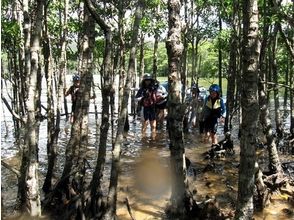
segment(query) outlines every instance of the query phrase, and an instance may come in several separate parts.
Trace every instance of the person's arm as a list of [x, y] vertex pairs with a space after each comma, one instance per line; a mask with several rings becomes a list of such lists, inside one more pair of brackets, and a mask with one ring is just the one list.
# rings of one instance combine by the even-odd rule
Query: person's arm
[[143, 97], [143, 90], [144, 89], [140, 88], [135, 96], [135, 100], [138, 101], [140, 101]]
[[220, 99], [221, 109], [221, 117], [225, 118], [226, 111], [226, 107], [224, 103], [223, 99]]
[[65, 92], [64, 95], [67, 96], [70, 94], [71, 94], [72, 89], [72, 85], [67, 91], [65, 88]]

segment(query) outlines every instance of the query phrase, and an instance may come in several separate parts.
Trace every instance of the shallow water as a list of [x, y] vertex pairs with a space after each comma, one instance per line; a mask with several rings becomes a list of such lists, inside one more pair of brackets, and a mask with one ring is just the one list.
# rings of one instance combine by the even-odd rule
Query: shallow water
[[[142, 138], [141, 133], [141, 125], [140, 120], [130, 117], [130, 130], [122, 147], [121, 162], [118, 190], [118, 202], [117, 213], [120, 219], [130, 219], [130, 215], [127, 210], [126, 201], [126, 197], [131, 208], [133, 217], [138, 220], [149, 219], [164, 219], [165, 215], [164, 210], [169, 201], [170, 196], [169, 159], [170, 153], [168, 145], [168, 138], [165, 130], [159, 131], [153, 141], [149, 129], [146, 137]], [[234, 210], [236, 202], [237, 193], [239, 150], [239, 143], [237, 139], [237, 131], [232, 131], [232, 136], [234, 140], [236, 154], [225, 158], [216, 159], [212, 161], [204, 159], [203, 153], [210, 149], [209, 144], [203, 144], [199, 142], [199, 136], [197, 130], [192, 130], [189, 134], [185, 136], [185, 153], [191, 162], [191, 166], [188, 172], [188, 179], [191, 191], [196, 190], [196, 195], [197, 201], [202, 201], [209, 197], [215, 197], [221, 209], [229, 212]], [[13, 125], [9, 113], [5, 112], [1, 121], [1, 159], [18, 169], [20, 159], [18, 155], [18, 148], [14, 142], [13, 133]], [[1, 165], [1, 182], [2, 216], [14, 215], [13, 207], [15, 203], [17, 191], [17, 180], [15, 174]], [[255, 213], [255, 220], [287, 219], [291, 219], [286, 209], [293, 210], [294, 207], [287, 202], [287, 196], [283, 195], [276, 195], [272, 200], [272, 204], [259, 213]], [[94, 114], [89, 114], [89, 144], [87, 154], [87, 158], [91, 167], [86, 172], [90, 176], [93, 172], [97, 155], [99, 136], [96, 132]], [[46, 150], [47, 134], [46, 121], [42, 121], [40, 129], [39, 150], [39, 155], [40, 187], [42, 187], [47, 168], [47, 154]], [[61, 122], [61, 129], [59, 141], [56, 178], [58, 178], [62, 171], [64, 160], [64, 154], [67, 143], [70, 137], [70, 124], [63, 118]], [[103, 188], [107, 193], [111, 162], [111, 144], [108, 142], [105, 172], [103, 179]], [[282, 161], [294, 160], [293, 156], [281, 156]], [[261, 163], [265, 163], [267, 157], [265, 152], [260, 158]], [[223, 136], [221, 133], [222, 127], [219, 134], [221, 140]], [[94, 111], [91, 103], [90, 112]], [[212, 166], [207, 169], [208, 164]], [[42, 100], [46, 103], [46, 98]]]

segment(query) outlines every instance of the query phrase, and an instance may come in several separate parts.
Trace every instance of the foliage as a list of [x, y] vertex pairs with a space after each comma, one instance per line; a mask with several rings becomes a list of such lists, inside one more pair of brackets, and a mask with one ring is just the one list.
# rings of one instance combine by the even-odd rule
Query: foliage
[[202, 58], [200, 72], [200, 77], [203, 78], [211, 77], [215, 77], [217, 76], [218, 68], [218, 53], [216, 49], [215, 48], [214, 41], [206, 41], [202, 43], [199, 49], [199, 54], [201, 57]]
[[14, 20], [11, 21], [5, 18], [2, 18], [1, 24], [2, 22], [1, 29], [1, 46], [2, 50], [6, 50], [12, 52], [17, 52], [15, 51], [14, 51], [16, 47], [20, 47], [21, 40], [20, 33], [20, 28], [18, 23]]
[[[168, 74], [168, 60], [166, 52], [165, 43], [166, 42], [160, 42], [158, 48], [158, 70], [157, 75], [160, 76], [167, 76]], [[147, 43], [146, 45], [144, 57], [145, 68], [145, 72], [147, 72], [152, 73], [153, 59], [153, 43]]]

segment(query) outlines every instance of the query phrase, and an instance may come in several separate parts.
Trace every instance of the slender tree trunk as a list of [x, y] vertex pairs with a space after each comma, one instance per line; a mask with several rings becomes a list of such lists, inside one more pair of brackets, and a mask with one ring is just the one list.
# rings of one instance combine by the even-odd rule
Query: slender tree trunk
[[[265, 60], [266, 54], [266, 50], [268, 43], [269, 21], [265, 19], [264, 23], [263, 34], [263, 40], [261, 45], [260, 60], [260, 64], [259, 87], [259, 95], [260, 117], [260, 122], [263, 128], [263, 132], [266, 137], [269, 155], [269, 168], [272, 173], [276, 173], [282, 171], [282, 169], [277, 150], [275, 136], [274, 138], [273, 134], [270, 115], [268, 107], [268, 101], [266, 81], [266, 74], [267, 70], [266, 59]], [[268, 10], [267, 9], [265, 4], [264, 11]]]
[[168, 57], [169, 73], [169, 86], [168, 109], [168, 119], [167, 119], [170, 142], [171, 161], [172, 181], [171, 210], [172, 217], [183, 217], [187, 214], [187, 210], [185, 208], [184, 202], [187, 198], [186, 189], [186, 172], [183, 158], [185, 153], [183, 137], [183, 120], [186, 107], [181, 99], [180, 78], [181, 74], [180, 73], [181, 66], [180, 61], [183, 50], [183, 46], [181, 38], [182, 31], [180, 14], [181, 6], [181, 1], [177, 0], [169, 0], [168, 2], [169, 20], [168, 18], [169, 29], [166, 44]]
[[90, 99], [91, 87], [93, 84], [93, 71], [94, 67], [93, 62], [93, 54], [95, 46], [95, 22], [93, 17], [90, 13], [90, 11], [86, 5], [84, 5], [83, 35], [82, 40], [83, 43], [82, 48], [82, 68], [80, 71], [81, 75], [81, 79], [80, 92], [81, 97], [77, 99], [77, 103], [76, 108], [74, 114], [74, 118], [80, 120], [80, 136], [78, 152], [74, 155], [78, 155], [77, 162], [78, 178], [76, 179], [79, 185], [79, 193], [84, 196], [81, 196], [78, 201], [78, 219], [85, 219], [85, 197], [84, 193], [86, 190], [86, 156], [88, 145], [88, 131], [89, 111]]
[[286, 118], [287, 116], [287, 104], [289, 97], [289, 86], [292, 86], [289, 83], [289, 74], [290, 70], [289, 61], [290, 61], [289, 56], [287, 60], [287, 65], [285, 75], [285, 82], [286, 86], [284, 92], [283, 109], [283, 118]]
[[[119, 1], [119, 49], [120, 62], [119, 73], [119, 92], [118, 96], [119, 100], [119, 104], [118, 106], [119, 108], [123, 105], [121, 103], [123, 99], [123, 90], [125, 82], [126, 73], [125, 68], [126, 53], [125, 50], [126, 50], [125, 45], [125, 37], [124, 39], [125, 33], [124, 15], [125, 16], [124, 0], [121, 1]], [[112, 122], [111, 120], [112, 126], [112, 145], [114, 145], [115, 139], [114, 121], [113, 110], [112, 111]], [[112, 99], [112, 107], [114, 104], [114, 96]], [[144, 73], [140, 73], [141, 69], [141, 68], [139, 68], [139, 75]], [[142, 68], [143, 71], [145, 69], [143, 68]], [[117, 110], [120, 112], [120, 109]]]
[[[29, 2], [28, 0], [24, 0], [23, 3], [23, 13], [24, 19], [23, 24], [24, 46], [24, 73], [22, 79], [22, 95], [24, 102], [24, 106], [26, 110], [27, 108], [27, 104], [25, 100], [27, 100], [27, 87], [25, 83], [26, 82], [28, 82], [28, 76], [30, 73], [31, 66], [30, 63], [30, 53], [31, 23], [29, 11]], [[18, 180], [18, 198], [20, 207], [23, 208], [26, 200], [25, 182], [26, 174], [27, 166], [28, 168], [29, 158], [28, 145], [22, 141], [21, 140], [20, 146], [22, 146], [20, 149], [22, 150], [21, 155], [22, 153], [22, 159], [21, 163], [20, 170], [21, 175]], [[28, 112], [23, 112], [26, 113]]]
[[52, 184], [53, 186], [52, 178], [53, 176], [56, 159], [56, 148], [54, 148], [55, 121], [54, 107], [53, 90], [53, 75], [52, 56], [51, 51], [50, 40], [48, 36], [47, 17], [47, 8], [46, 6], [44, 15], [45, 21], [44, 39], [43, 46], [44, 54], [45, 74], [47, 85], [47, 149], [48, 163], [48, 167], [46, 176], [42, 190], [43, 189], [45, 193], [51, 190]]
[[[222, 92], [222, 59], [223, 61], [222, 55], [223, 57], [222, 50], [222, 46], [221, 48], [222, 42], [221, 36], [222, 30], [222, 21], [220, 13], [219, 14], [219, 37], [218, 42], [219, 40], [218, 56], [218, 77], [219, 85], [221, 89]], [[221, 2], [223, 1], [221, 0], [220, 0]]]
[[243, 0], [243, 48], [242, 52], [243, 56], [243, 86], [241, 95], [242, 117], [240, 149], [240, 165], [239, 172], [238, 195], [235, 219], [252, 219], [253, 213], [253, 201], [254, 185], [255, 171], [256, 155], [255, 151], [257, 127], [259, 113], [258, 94], [258, 71], [260, 46], [258, 36], [258, 8], [256, 0]]
[[[83, 194], [84, 188], [85, 161], [86, 157], [85, 156], [87, 148], [88, 142], [88, 116], [90, 99], [90, 95], [91, 87], [93, 79], [93, 60], [94, 36], [94, 25], [93, 18], [90, 16], [88, 11], [84, 7], [83, 29], [81, 42], [82, 42], [81, 49], [82, 47], [81, 61], [82, 59], [80, 72], [81, 78], [80, 88], [77, 94], [76, 106], [74, 114], [75, 119], [72, 125], [70, 139], [66, 147], [66, 159], [61, 179], [56, 188], [62, 192], [66, 192], [70, 179], [78, 184], [78, 193]], [[83, 205], [83, 197], [79, 198], [77, 207], [79, 210], [78, 215], [82, 215], [77, 217], [83, 217], [83, 212], [82, 214], [81, 208]]]
[[[18, 113], [20, 116], [24, 116], [25, 114], [25, 107], [24, 109], [25, 104], [24, 95], [23, 97], [24, 91], [23, 84], [24, 84], [23, 80], [24, 78], [24, 70], [25, 62], [24, 64], [25, 58], [25, 54], [23, 41], [20, 45], [18, 53], [18, 71], [19, 69], [17, 83], [18, 91], [18, 95], [19, 101], [18, 103], [19, 107], [19, 111]], [[20, 28], [20, 34], [24, 39], [24, 31], [23, 27], [24, 23], [23, 13], [22, 6], [19, 1], [17, 1], [15, 2], [16, 6], [15, 8], [16, 10], [16, 16], [17, 22]], [[19, 127], [19, 131], [21, 130]]]
[[[22, 62], [21, 61], [21, 52], [20, 54], [21, 49], [19, 49], [17, 37], [16, 39], [11, 39], [12, 45], [11, 44], [11, 48], [8, 52], [7, 50], [8, 64], [8, 70], [10, 77], [10, 82], [13, 82], [11, 86], [12, 86], [12, 93], [11, 108], [18, 114], [20, 114], [21, 109], [22, 111], [21, 104], [22, 104], [21, 99], [21, 94], [20, 90], [21, 86], [20, 81], [20, 65], [17, 64]], [[21, 7], [20, 2], [16, 1], [12, 1], [12, 21], [18, 23], [19, 27], [21, 27], [22, 27], [22, 22], [23, 22], [20, 18]], [[20, 127], [21, 125], [19, 120], [14, 117], [13, 116], [14, 131], [14, 135], [16, 140], [20, 140], [20, 133], [21, 129]], [[3, 61], [1, 64], [1, 70], [3, 76], [4, 74]], [[22, 38], [22, 29], [20, 28], [21, 36]]]
[[[266, 48], [268, 44], [269, 36], [268, 38], [269, 32], [269, 23], [268, 18], [267, 1], [265, 0], [263, 2], [263, 11], [264, 15], [262, 35], [263, 37], [261, 40], [261, 45], [259, 61], [259, 80], [258, 85], [259, 93], [260, 119], [261, 126], [264, 126], [267, 121], [267, 117], [269, 116], [268, 111], [268, 106], [267, 108], [268, 103], [266, 97], [266, 82], [265, 84], [266, 76], [266, 72], [267, 67], [266, 60]], [[263, 209], [266, 203], [267, 189], [263, 181], [262, 175], [262, 171], [260, 169], [258, 165], [255, 179], [256, 189], [258, 197], [253, 201], [255, 202], [255, 206], [260, 208]], [[264, 127], [262, 131], [265, 131]]]
[[294, 63], [292, 59], [290, 62], [290, 83], [291, 87], [290, 94], [290, 131], [293, 137], [294, 135], [294, 74], [293, 65]]
[[279, 140], [283, 135], [283, 131], [281, 119], [279, 98], [279, 92], [278, 79], [277, 60], [276, 56], [277, 50], [277, 40], [278, 40], [277, 36], [278, 30], [276, 25], [275, 25], [273, 34], [272, 49], [272, 56], [273, 60], [272, 64], [273, 76], [273, 82], [275, 83], [274, 88], [274, 97], [275, 113], [276, 131]]
[[[141, 32], [140, 37], [140, 46], [139, 61], [139, 74], [140, 80], [143, 75], [144, 75], [145, 71], [144, 55], [144, 49], [145, 37], [143, 32]], [[154, 75], [153, 76], [154, 78]]]
[[[153, 55], [153, 66], [152, 64], [153, 76], [155, 80], [157, 78], [158, 62], [158, 51], [159, 37], [160, 37], [158, 33], [156, 32], [155, 31], [154, 40]], [[158, 16], [157, 15], [157, 20], [159, 20]]]
[[26, 209], [32, 217], [37, 217], [41, 216], [41, 207], [39, 187], [39, 183], [38, 168], [39, 164], [38, 159], [38, 122], [36, 119], [36, 104], [40, 100], [36, 100], [37, 88], [37, 80], [39, 71], [40, 53], [40, 40], [41, 36], [44, 12], [45, 1], [39, 0], [36, 6], [36, 19], [32, 30], [31, 47], [30, 45], [31, 51], [30, 55], [31, 59], [31, 70], [29, 75], [28, 94], [27, 105], [28, 111], [26, 129], [26, 134], [25, 139], [28, 146], [28, 161], [28, 165], [26, 173], [26, 179], [25, 183], [26, 189]]
[[89, 10], [97, 23], [104, 32], [105, 42], [105, 46], [103, 62], [101, 73], [102, 89], [102, 111], [100, 131], [100, 137], [98, 157], [97, 162], [93, 176], [90, 184], [91, 196], [90, 209], [91, 213], [86, 213], [87, 215], [94, 216], [98, 215], [101, 216], [103, 211], [101, 206], [102, 198], [101, 179], [102, 181], [103, 172], [105, 164], [106, 152], [107, 140], [107, 136], [109, 128], [109, 116], [110, 98], [113, 94], [111, 75], [113, 71], [112, 66], [112, 32], [110, 27], [106, 23], [98, 14], [95, 10], [95, 8], [91, 1], [92, 0], [87, 0], [86, 4]]
[[229, 66], [228, 75], [227, 92], [226, 113], [226, 117], [225, 121], [224, 132], [231, 131], [232, 127], [231, 121], [233, 116], [233, 111], [235, 100], [235, 90], [236, 84], [237, 64], [237, 52], [236, 48], [238, 48], [237, 29], [237, 19], [238, 19], [236, 15], [238, 7], [239, 7], [238, 2], [234, 2], [233, 5], [232, 26], [232, 32], [230, 40], [230, 55]]
[[[64, 94], [66, 92], [62, 90], [62, 86], [65, 90], [66, 86], [66, 82], [67, 66], [67, 47], [68, 27], [68, 14], [69, 0], [63, 0], [64, 5], [63, 12], [63, 19], [60, 19], [60, 26], [62, 27], [61, 31], [60, 44], [61, 52], [60, 50], [59, 65], [59, 70], [58, 85], [59, 83], [58, 98], [61, 100], [63, 96], [64, 109], [66, 117], [66, 120], [68, 120], [68, 113], [67, 100]], [[58, 109], [57, 115], [58, 114], [60, 114], [61, 110], [61, 104]], [[57, 125], [58, 124], [60, 123], [56, 121]]]
[[130, 91], [131, 81], [135, 74], [135, 63], [137, 46], [137, 42], [140, 24], [143, 14], [145, 3], [143, 0], [139, 0], [135, 13], [135, 18], [133, 26], [131, 46], [130, 53], [129, 63], [124, 90], [124, 94], [122, 102], [121, 112], [120, 112], [118, 120], [118, 124], [115, 142], [112, 151], [112, 163], [109, 189], [107, 203], [107, 209], [102, 219], [107, 220], [111, 220], [116, 218], [117, 189], [118, 181], [119, 167], [121, 150], [121, 146], [123, 139], [123, 126], [127, 117], [127, 110], [128, 102]]

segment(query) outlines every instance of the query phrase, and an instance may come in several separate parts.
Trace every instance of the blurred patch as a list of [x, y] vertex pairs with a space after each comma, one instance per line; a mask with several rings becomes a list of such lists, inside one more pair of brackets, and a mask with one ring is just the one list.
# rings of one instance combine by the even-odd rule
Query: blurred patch
[[143, 153], [135, 168], [135, 178], [136, 188], [140, 191], [152, 197], [159, 197], [168, 192], [170, 188], [170, 180], [169, 169], [167, 165], [160, 157], [155, 151], [150, 150]]

